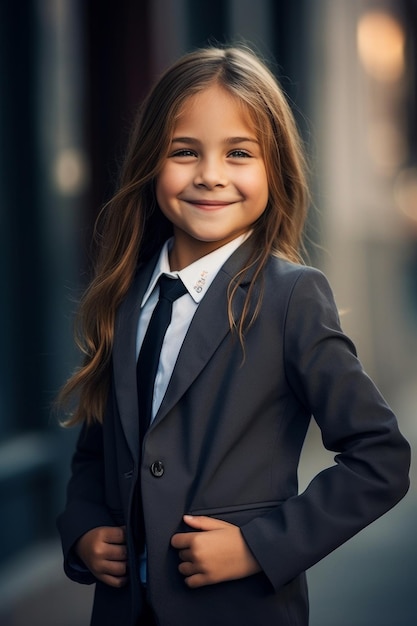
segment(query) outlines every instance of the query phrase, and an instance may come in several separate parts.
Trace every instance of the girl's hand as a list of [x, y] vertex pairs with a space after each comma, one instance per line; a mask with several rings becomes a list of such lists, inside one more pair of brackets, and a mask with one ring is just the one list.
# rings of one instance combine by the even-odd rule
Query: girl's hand
[[127, 554], [125, 534], [125, 527], [97, 527], [84, 534], [78, 541], [75, 546], [75, 552], [85, 565], [97, 579], [106, 584], [115, 587], [121, 587], [125, 585], [127, 581]]
[[239, 527], [221, 520], [204, 516], [195, 516], [185, 515], [183, 519], [188, 526], [195, 528], [197, 532], [176, 533], [171, 540], [171, 545], [178, 550], [181, 561], [178, 569], [185, 577], [186, 584], [192, 588], [245, 577], [261, 571], [261, 568], [244, 540]]

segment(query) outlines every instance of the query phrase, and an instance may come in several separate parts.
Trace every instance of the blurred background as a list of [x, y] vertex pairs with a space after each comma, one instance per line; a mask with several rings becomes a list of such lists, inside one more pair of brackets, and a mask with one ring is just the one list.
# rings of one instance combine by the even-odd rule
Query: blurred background
[[[88, 279], [90, 235], [97, 212], [111, 194], [134, 114], [139, 102], [161, 71], [186, 50], [212, 42], [246, 41], [267, 58], [290, 99], [310, 157], [314, 201], [308, 227], [310, 262], [326, 271], [335, 292], [345, 330], [353, 337], [363, 363], [399, 416], [400, 427], [413, 446], [417, 441], [417, 149], [417, 0], [92, 0], [0, 0], [0, 478], [0, 623], [4, 626], [82, 626], [88, 624], [92, 590], [65, 580], [54, 519], [63, 506], [70, 459], [76, 433], [59, 427], [50, 407], [56, 392], [78, 361], [72, 339], [72, 320], [79, 294]], [[417, 505], [415, 480], [408, 495], [396, 508], [309, 571], [312, 626], [414, 626], [417, 622]], [[316, 428], [311, 426], [300, 470], [300, 484], [303, 489], [314, 473], [333, 461], [322, 449]]]

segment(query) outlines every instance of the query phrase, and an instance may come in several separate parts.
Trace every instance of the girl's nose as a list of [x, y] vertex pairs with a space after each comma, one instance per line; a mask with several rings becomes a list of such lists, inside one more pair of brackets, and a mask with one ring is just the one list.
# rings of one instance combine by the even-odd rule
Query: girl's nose
[[227, 177], [225, 165], [220, 160], [214, 159], [202, 159], [199, 163], [195, 174], [194, 183], [197, 186], [209, 189], [219, 186], [222, 187], [227, 185]]

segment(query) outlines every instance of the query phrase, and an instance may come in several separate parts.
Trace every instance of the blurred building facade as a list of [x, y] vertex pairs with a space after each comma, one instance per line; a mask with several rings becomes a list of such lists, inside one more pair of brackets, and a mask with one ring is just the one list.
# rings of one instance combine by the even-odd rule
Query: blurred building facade
[[[135, 110], [157, 75], [183, 52], [208, 43], [246, 41], [268, 59], [291, 100], [310, 155], [314, 198], [308, 230], [311, 262], [325, 270], [333, 286], [347, 332], [354, 338], [366, 367], [390, 400], [412, 389], [416, 378], [417, 316], [417, 162], [416, 82], [417, 4], [416, 0], [217, 0], [29, 0], [19, 3], [3, 0], [0, 4], [0, 245], [1, 260], [0, 449], [0, 613], [12, 626], [11, 583], [20, 590], [34, 583], [23, 575], [26, 555], [45, 545], [56, 547], [55, 517], [63, 505], [70, 456], [77, 432], [62, 429], [50, 409], [57, 390], [78, 362], [72, 339], [72, 320], [77, 298], [88, 279], [90, 241], [95, 215], [114, 190], [117, 172]], [[417, 441], [417, 433], [404, 417], [404, 433]], [[308, 468], [301, 469], [301, 483], [308, 481]]]

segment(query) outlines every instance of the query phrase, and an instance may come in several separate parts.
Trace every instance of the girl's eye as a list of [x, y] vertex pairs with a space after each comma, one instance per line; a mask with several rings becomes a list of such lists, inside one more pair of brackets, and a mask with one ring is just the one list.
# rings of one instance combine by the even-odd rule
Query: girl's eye
[[195, 157], [196, 155], [197, 154], [193, 151], [188, 149], [183, 149], [175, 151], [170, 155], [173, 157]]
[[229, 157], [236, 158], [250, 158], [250, 154], [245, 151], [240, 149], [236, 149], [229, 153]]

